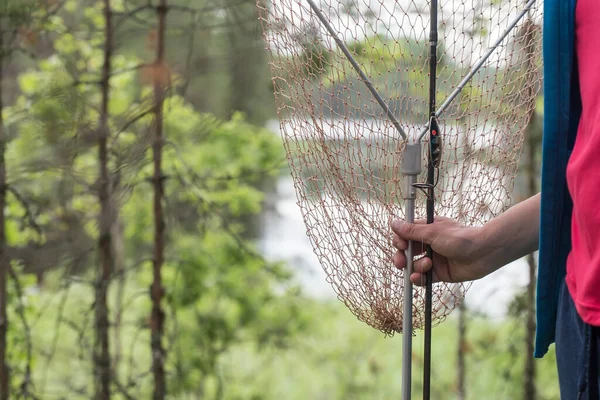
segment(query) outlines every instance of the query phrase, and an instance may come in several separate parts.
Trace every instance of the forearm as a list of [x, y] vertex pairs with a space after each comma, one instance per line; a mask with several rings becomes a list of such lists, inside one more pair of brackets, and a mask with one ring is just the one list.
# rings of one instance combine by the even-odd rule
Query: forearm
[[540, 205], [540, 193], [512, 207], [504, 213], [488, 222], [482, 229], [482, 233], [481, 238], [484, 242], [485, 253], [482, 257], [489, 267], [494, 271], [537, 250], [539, 243]]

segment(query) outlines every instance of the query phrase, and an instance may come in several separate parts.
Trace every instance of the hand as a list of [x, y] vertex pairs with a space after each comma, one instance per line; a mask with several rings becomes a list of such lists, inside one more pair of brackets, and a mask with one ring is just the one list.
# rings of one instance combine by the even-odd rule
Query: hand
[[[392, 224], [392, 229], [394, 233], [393, 244], [398, 250], [394, 257], [394, 265], [400, 269], [406, 268], [406, 256], [404, 251], [408, 249], [408, 241], [413, 241], [413, 255], [425, 254], [426, 245], [431, 245], [433, 252], [433, 282], [460, 282], [476, 280], [489, 274], [495, 269], [485, 261], [486, 249], [486, 240], [481, 227], [472, 227], [464, 226], [451, 219], [443, 217], [436, 217], [433, 225], [421, 220], [412, 225], [396, 219]], [[425, 284], [425, 275], [432, 267], [432, 260], [426, 256], [413, 263], [414, 269], [410, 280], [416, 285], [421, 286]]]

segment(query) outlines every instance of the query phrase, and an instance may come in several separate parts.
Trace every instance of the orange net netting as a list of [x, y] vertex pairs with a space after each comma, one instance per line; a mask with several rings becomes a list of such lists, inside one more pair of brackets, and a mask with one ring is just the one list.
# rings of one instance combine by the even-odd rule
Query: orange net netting
[[[298, 200], [314, 251], [339, 299], [361, 320], [387, 334], [402, 332], [403, 272], [393, 268], [390, 220], [404, 217], [405, 185], [400, 165], [407, 142], [400, 134], [307, 2], [303, 0], [272, 0], [268, 3], [258, 0], [268, 50], [281, 131]], [[439, 117], [443, 140], [443, 151], [435, 191], [435, 214], [454, 218], [467, 225], [480, 225], [508, 208], [525, 133], [536, 106], [536, 100], [541, 87], [541, 8], [529, 9]], [[398, 120], [409, 141], [415, 141], [427, 125], [429, 116], [429, 2], [414, 0], [325, 0], [315, 3]], [[526, 7], [524, 0], [440, 0], [437, 78], [437, 104], [443, 104], [463, 79]], [[433, 324], [440, 323], [464, 298], [469, 284], [435, 283], [433, 289]], [[418, 330], [424, 326], [424, 288], [415, 288], [413, 295], [413, 327]], [[416, 218], [425, 218], [426, 195], [419, 195], [416, 202]], [[425, 168], [419, 181], [427, 180]], [[424, 151], [422, 164], [426, 165], [427, 155]]]

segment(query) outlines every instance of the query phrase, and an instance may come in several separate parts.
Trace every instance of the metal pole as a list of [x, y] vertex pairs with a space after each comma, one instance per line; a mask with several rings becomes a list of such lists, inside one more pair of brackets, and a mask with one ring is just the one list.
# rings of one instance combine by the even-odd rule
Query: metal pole
[[[413, 287], [410, 277], [413, 271], [413, 261], [414, 251], [412, 242], [409, 242], [408, 248], [405, 252], [407, 263], [404, 273], [403, 319], [402, 328], [403, 337], [402, 358], [402, 400], [411, 400], [412, 368], [412, 341], [413, 327], [412, 323], [413, 311]], [[415, 211], [416, 189], [415, 185], [417, 178], [421, 171], [421, 143], [412, 143], [407, 145], [402, 160], [402, 173], [406, 177], [405, 214], [405, 219], [409, 224], [414, 222]]]
[[[426, 203], [427, 215], [427, 223], [430, 224], [434, 222], [434, 183], [436, 164], [439, 163], [439, 148], [439, 138], [440, 134], [436, 121], [436, 103], [437, 55], [438, 33], [438, 4], [437, 0], [431, 0], [430, 23], [430, 76], [429, 109], [430, 120], [429, 127], [429, 152], [427, 171], [427, 199]], [[423, 390], [423, 400], [430, 400], [431, 367], [432, 305], [432, 292], [433, 268], [426, 273], [425, 310], [424, 353]], [[427, 257], [433, 260], [433, 254], [431, 246], [427, 246], [426, 251]]]
[[[529, 0], [522, 11], [518, 14], [508, 27], [500, 36], [489, 48], [485, 55], [474, 65], [468, 73], [435, 113], [436, 117], [439, 118], [467, 85], [467, 84], [480, 69], [489, 58], [493, 54], [508, 35], [516, 26], [519, 22], [532, 8], [536, 1], [537, 0]], [[429, 131], [429, 127], [425, 127], [419, 136], [418, 140], [420, 141]]]

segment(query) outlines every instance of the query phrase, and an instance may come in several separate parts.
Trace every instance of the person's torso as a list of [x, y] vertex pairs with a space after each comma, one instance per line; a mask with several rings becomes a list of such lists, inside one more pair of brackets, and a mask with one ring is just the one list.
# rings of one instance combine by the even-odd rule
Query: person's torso
[[600, 138], [600, 0], [578, 0], [576, 11], [575, 49], [577, 56], [581, 100], [583, 107], [574, 149], [569, 161], [567, 171], [567, 179], [569, 191], [573, 200], [572, 231], [572, 249], [567, 262], [567, 282], [582, 319], [590, 324], [600, 325], [600, 155], [598, 151]]

